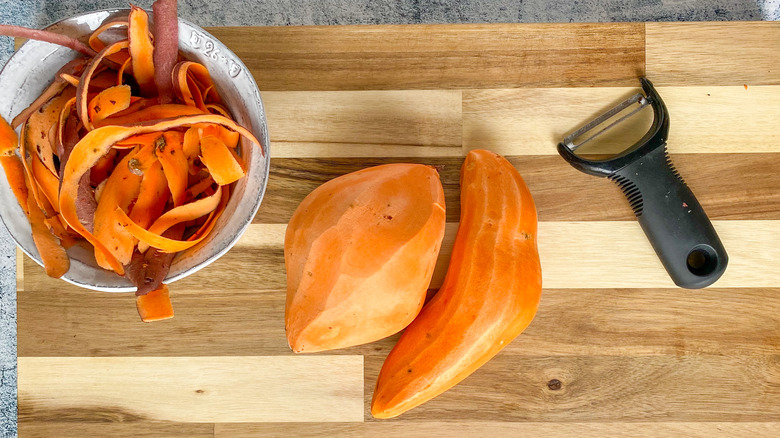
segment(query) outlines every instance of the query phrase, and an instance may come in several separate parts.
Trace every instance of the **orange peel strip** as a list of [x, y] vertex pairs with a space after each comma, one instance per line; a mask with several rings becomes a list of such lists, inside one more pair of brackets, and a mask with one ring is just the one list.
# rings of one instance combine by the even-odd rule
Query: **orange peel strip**
[[214, 211], [220, 203], [222, 191], [220, 186], [213, 195], [175, 208], [167, 212], [158, 218], [147, 231], [130, 219], [121, 208], [117, 207], [116, 214], [119, 221], [131, 234], [139, 240], [138, 251], [144, 253], [150, 246], [169, 253], [183, 251], [197, 244], [205, 235], [197, 239], [186, 241], [164, 238], [161, 234], [174, 225], [196, 219]]

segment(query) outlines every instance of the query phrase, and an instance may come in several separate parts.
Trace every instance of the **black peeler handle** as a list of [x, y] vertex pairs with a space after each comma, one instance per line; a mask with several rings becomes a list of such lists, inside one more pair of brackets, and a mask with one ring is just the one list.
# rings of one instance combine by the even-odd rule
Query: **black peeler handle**
[[725, 271], [728, 261], [728, 256], [708, 217], [696, 198], [674, 167], [665, 146], [656, 148], [609, 176], [622, 189], [647, 237], [671, 278], [678, 286], [691, 289], [702, 288], [714, 283]]
[[[649, 80], [641, 77], [641, 84], [646, 96], [637, 94], [565, 138], [557, 147], [562, 157], [577, 169], [588, 174], [608, 178], [616, 182], [623, 191], [635, 213], [641, 226], [672, 280], [680, 287], [693, 289], [705, 287], [715, 282], [724, 272], [728, 263], [728, 256], [706, 213], [674, 167], [666, 150], [670, 121], [666, 106]], [[597, 135], [592, 136], [578, 145], [573, 141], [626, 109], [635, 104], [652, 106], [654, 117], [650, 129], [641, 139], [621, 153], [607, 159], [593, 159], [575, 154], [574, 150]], [[606, 128], [613, 126], [629, 116], [626, 116]]]

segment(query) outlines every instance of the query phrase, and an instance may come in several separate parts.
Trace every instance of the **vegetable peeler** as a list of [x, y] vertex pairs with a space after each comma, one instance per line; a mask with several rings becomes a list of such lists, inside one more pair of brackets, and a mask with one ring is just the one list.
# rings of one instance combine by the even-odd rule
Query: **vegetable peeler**
[[[728, 256], [706, 213], [673, 165], [666, 148], [669, 129], [669, 116], [666, 106], [649, 80], [641, 78], [643, 93], [637, 93], [575, 131], [558, 144], [558, 153], [575, 168], [587, 174], [608, 178], [616, 183], [623, 192], [648, 239], [674, 283], [682, 288], [695, 289], [711, 285], [722, 275], [728, 265]], [[578, 153], [577, 149], [632, 117], [648, 106], [653, 109], [653, 119], [649, 130], [640, 140], [617, 153], [607, 156]]]

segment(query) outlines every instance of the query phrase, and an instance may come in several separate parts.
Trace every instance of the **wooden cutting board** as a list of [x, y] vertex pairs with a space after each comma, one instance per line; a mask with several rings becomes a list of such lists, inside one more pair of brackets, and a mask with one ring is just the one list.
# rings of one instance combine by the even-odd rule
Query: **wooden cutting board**
[[[268, 191], [253, 224], [235, 248], [213, 265], [171, 286], [177, 317], [161, 323], [141, 324], [131, 295], [91, 292], [48, 278], [33, 261], [19, 259], [18, 283], [19, 429], [22, 436], [406, 436], [610, 436], [619, 431], [628, 435], [745, 436], [780, 435], [780, 96], [780, 23], [550, 24], [232, 28], [209, 29], [243, 59], [259, 83], [268, 114], [272, 160]], [[432, 288], [441, 283], [459, 217], [458, 171], [465, 152], [484, 147], [506, 155], [521, 172], [537, 201], [544, 288], [540, 309], [532, 325], [493, 360], [450, 391], [395, 420], [379, 421], [370, 417], [369, 405], [378, 371], [398, 336], [367, 345], [324, 354], [297, 356], [289, 352], [284, 333], [285, 278], [282, 247], [285, 224], [302, 198], [318, 185], [341, 174], [380, 163], [409, 161], [436, 165], [441, 171], [447, 202], [448, 232]], [[634, 219], [627, 202], [612, 182], [579, 174], [557, 155], [555, 145], [566, 132], [634, 92], [641, 74], [653, 79], [669, 108], [672, 121], [669, 147], [676, 165], [712, 219], [730, 255], [730, 267], [712, 288], [693, 291], [674, 287]]]

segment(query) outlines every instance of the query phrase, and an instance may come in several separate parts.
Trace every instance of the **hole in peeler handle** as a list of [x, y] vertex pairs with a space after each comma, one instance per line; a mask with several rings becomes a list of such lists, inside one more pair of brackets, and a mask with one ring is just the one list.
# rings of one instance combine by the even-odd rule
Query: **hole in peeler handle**
[[718, 263], [718, 256], [714, 249], [708, 245], [702, 244], [693, 248], [688, 254], [686, 263], [689, 270], [692, 274], [699, 276], [707, 276], [713, 273], [717, 267]]

